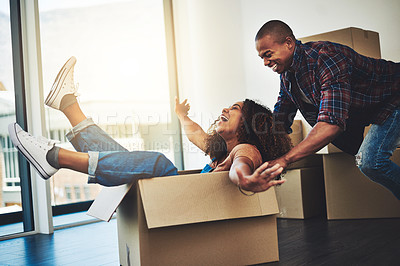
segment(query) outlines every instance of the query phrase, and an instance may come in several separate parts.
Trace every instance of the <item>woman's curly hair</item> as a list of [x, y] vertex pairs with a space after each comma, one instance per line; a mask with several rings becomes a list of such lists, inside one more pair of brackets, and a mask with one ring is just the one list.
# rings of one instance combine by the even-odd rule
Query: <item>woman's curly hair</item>
[[[238, 130], [238, 137], [239, 143], [246, 143], [255, 145], [260, 152], [264, 162], [278, 158], [288, 152], [292, 146], [291, 141], [284, 129], [282, 125], [273, 123], [273, 116], [270, 109], [250, 99], [246, 99], [243, 103], [242, 114], [242, 121]], [[216, 158], [217, 162], [219, 162], [227, 156], [227, 148], [224, 140], [216, 131], [216, 120], [210, 127], [208, 131], [209, 136], [206, 141], [206, 154], [209, 154], [211, 158]]]

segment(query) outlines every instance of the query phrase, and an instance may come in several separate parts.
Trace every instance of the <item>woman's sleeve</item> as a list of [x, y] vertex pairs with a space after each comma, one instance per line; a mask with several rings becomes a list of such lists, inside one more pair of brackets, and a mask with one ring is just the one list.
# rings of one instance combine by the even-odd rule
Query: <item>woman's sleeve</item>
[[252, 165], [250, 165], [252, 172], [262, 164], [262, 158], [260, 153], [257, 148], [253, 145], [249, 144], [238, 144], [240, 145], [235, 146], [230, 155], [231, 157], [232, 155], [232, 161], [233, 161], [237, 158], [241, 157], [245, 157], [249, 159], [251, 161]]

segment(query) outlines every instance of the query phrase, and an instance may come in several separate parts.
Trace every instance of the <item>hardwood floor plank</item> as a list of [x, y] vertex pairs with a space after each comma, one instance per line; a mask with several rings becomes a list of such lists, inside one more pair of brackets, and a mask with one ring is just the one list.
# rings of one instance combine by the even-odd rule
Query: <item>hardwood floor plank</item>
[[[279, 262], [259, 265], [360, 265], [364, 266], [375, 265], [400, 266], [400, 219], [375, 219], [328, 221], [324, 218], [314, 218], [306, 220], [300, 220], [278, 219], [278, 235], [280, 258]], [[2, 241], [0, 243], [0, 265], [106, 265], [119, 265], [116, 220], [114, 219], [109, 223], [102, 222], [54, 231], [54, 235], [46, 235], [40, 234]]]

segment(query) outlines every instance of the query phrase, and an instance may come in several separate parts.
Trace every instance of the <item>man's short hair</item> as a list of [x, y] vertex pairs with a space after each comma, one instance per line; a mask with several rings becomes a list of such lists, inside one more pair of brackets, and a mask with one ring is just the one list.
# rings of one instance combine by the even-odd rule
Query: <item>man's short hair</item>
[[280, 43], [284, 43], [286, 39], [286, 37], [290, 37], [294, 39], [295, 41], [295, 37], [290, 27], [285, 23], [279, 20], [272, 20], [267, 22], [259, 29], [254, 40], [257, 41], [267, 35], [273, 36], [276, 42]]

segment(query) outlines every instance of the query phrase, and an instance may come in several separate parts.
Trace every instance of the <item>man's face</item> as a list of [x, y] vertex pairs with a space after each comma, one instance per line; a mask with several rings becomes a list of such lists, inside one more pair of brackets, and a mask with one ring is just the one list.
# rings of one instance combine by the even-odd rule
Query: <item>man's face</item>
[[280, 74], [288, 70], [292, 63], [295, 44], [293, 39], [287, 37], [284, 43], [281, 44], [275, 41], [274, 37], [270, 35], [267, 35], [256, 41], [256, 48], [260, 57], [264, 60], [264, 65], [267, 66], [277, 73]]

